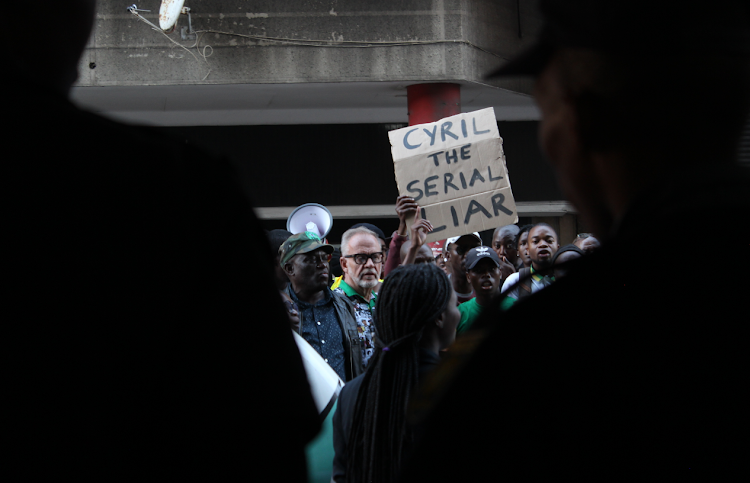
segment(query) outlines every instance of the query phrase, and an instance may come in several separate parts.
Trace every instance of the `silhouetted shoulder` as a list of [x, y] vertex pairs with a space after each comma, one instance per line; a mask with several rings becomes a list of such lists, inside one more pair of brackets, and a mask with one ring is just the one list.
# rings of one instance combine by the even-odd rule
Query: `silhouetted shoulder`
[[[20, 153], [4, 166], [13, 185], [13, 212], [6, 227], [12, 260], [6, 273], [14, 283], [8, 294], [10, 312], [18, 314], [8, 362], [16, 377], [9, 386], [16, 417], [9, 432], [17, 443], [12, 458], [22, 461], [30, 455], [72, 468], [128, 468], [143, 471], [131, 461], [146, 461], [153, 474], [188, 475], [208, 467], [231, 476], [267, 465], [285, 467], [291, 479], [305, 480], [304, 445], [316, 434], [320, 424], [280, 297], [269, 281], [272, 257], [264, 233], [228, 162], [145, 128], [117, 123], [78, 109], [64, 99], [31, 91], [24, 106], [13, 110], [15, 125], [9, 151]], [[290, 424], [296, 431], [279, 434], [279, 424]]]

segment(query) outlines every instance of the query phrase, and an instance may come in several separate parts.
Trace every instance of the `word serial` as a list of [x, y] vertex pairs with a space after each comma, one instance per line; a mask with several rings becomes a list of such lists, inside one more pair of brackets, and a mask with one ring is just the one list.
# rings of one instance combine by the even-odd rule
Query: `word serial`
[[[503, 179], [502, 176], [493, 177], [491, 166], [486, 166], [486, 174], [484, 170], [474, 169], [467, 181], [467, 176], [462, 172], [458, 172], [458, 179], [454, 174], [449, 172], [443, 173], [441, 187], [444, 194], [448, 193], [449, 189], [458, 191], [465, 190], [469, 187], [473, 187], [478, 182], [483, 183], [487, 183]], [[424, 197], [435, 196], [439, 195], [438, 186], [437, 182], [441, 177], [437, 175], [433, 175], [423, 180], [414, 180], [406, 184], [406, 189], [416, 202]], [[486, 177], [482, 175], [485, 173]]]

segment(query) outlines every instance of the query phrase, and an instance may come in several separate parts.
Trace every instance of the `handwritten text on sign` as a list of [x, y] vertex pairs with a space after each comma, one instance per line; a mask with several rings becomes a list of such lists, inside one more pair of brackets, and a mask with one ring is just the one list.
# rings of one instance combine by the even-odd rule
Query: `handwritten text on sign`
[[399, 193], [413, 197], [423, 209], [422, 216], [430, 220], [435, 230], [428, 236], [428, 241], [432, 241], [488, 229], [517, 222], [517, 213], [508, 178], [502, 147], [502, 140], [498, 134], [493, 108], [448, 117], [434, 123], [417, 125], [389, 132]]

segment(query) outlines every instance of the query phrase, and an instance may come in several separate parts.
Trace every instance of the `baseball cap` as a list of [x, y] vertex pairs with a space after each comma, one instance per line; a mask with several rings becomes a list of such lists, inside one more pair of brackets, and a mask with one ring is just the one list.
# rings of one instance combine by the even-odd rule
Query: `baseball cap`
[[469, 237], [473, 239], [475, 238], [479, 243], [481, 246], [482, 242], [482, 241], [480, 236], [478, 232], [474, 232], [472, 233], [463, 235], [455, 237], [449, 238], [446, 241], [445, 245], [446, 247], [452, 243], [456, 243], [461, 239], [465, 237]]
[[482, 259], [489, 259], [493, 261], [498, 268], [501, 263], [497, 253], [489, 247], [485, 246], [480, 246], [470, 249], [466, 256], [465, 266], [467, 270], [472, 270]]
[[438, 257], [436, 256], [442, 255], [444, 251], [444, 247], [446, 246], [446, 240], [441, 240], [433, 242], [427, 243], [427, 246], [432, 250], [433, 256]]
[[750, 55], [750, 28], [748, 6], [742, 4], [742, 0], [717, 0], [708, 7], [703, 2], [691, 1], [676, 2], [664, 0], [540, 0], [539, 7], [543, 20], [542, 30], [534, 44], [498, 69], [488, 74], [487, 78], [510, 76], [535, 76], [543, 70], [557, 48], [563, 47], [588, 49], [614, 54], [634, 56], [645, 59], [656, 59], [684, 55], [724, 53]]
[[350, 228], [354, 229], [352, 228], [364, 227], [375, 233], [378, 237], [387, 241], [389, 240], [389, 238], [385, 236], [384, 232], [381, 229], [374, 225], [369, 223], [357, 223]]
[[322, 248], [329, 254], [333, 253], [334, 247], [326, 243], [315, 233], [308, 231], [290, 236], [280, 247], [279, 252], [280, 265], [283, 267], [295, 255], [306, 253]]

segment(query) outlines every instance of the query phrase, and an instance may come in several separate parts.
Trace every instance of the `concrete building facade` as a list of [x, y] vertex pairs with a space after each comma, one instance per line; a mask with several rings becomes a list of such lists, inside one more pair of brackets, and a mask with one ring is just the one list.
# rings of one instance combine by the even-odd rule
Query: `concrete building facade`
[[539, 152], [535, 136], [539, 114], [530, 95], [532, 84], [527, 80], [487, 81], [484, 76], [534, 40], [541, 23], [534, 2], [526, 0], [411, 0], [405, 1], [315, 0], [185, 0], [190, 14], [181, 15], [173, 32], [165, 33], [149, 24], [158, 25], [159, 0], [136, 3], [137, 10], [122, 2], [99, 0], [93, 33], [79, 66], [79, 79], [73, 90], [73, 101], [86, 108], [121, 121], [148, 124], [210, 150], [228, 156], [237, 166], [246, 189], [267, 227], [283, 227], [288, 214], [301, 203], [316, 202], [326, 205], [335, 217], [333, 237], [356, 221], [378, 222], [387, 233], [398, 223], [392, 207], [397, 194], [387, 132], [409, 123], [409, 86], [437, 83], [458, 85], [460, 100], [433, 98], [434, 105], [451, 101], [454, 113], [494, 107], [504, 146], [510, 178], [522, 222], [547, 221], [559, 228], [563, 242], [569, 242], [579, 229], [573, 209], [563, 200], [552, 173]]

